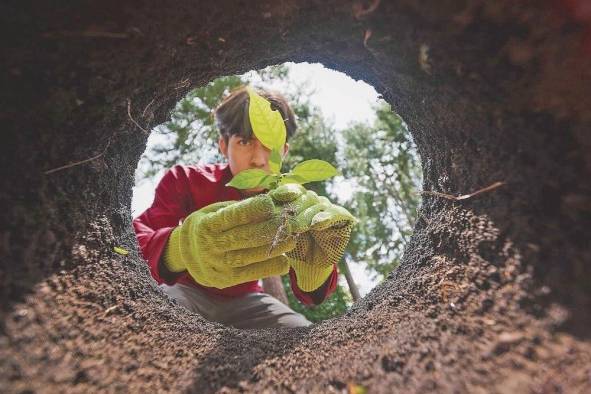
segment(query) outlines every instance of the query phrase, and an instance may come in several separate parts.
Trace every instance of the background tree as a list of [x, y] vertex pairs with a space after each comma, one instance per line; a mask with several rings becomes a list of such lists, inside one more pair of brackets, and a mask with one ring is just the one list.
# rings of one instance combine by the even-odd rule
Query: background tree
[[218, 134], [212, 113], [224, 94], [246, 82], [238, 76], [225, 76], [216, 79], [207, 85], [193, 90], [184, 98], [177, 103], [169, 121], [156, 127], [153, 131], [160, 142], [156, 143], [147, 150], [141, 158], [138, 166], [140, 173], [136, 183], [152, 178], [160, 172], [177, 164], [194, 164], [200, 161], [210, 163], [223, 161], [223, 157], [217, 148]]
[[348, 247], [348, 254], [353, 260], [365, 263], [368, 270], [380, 276], [384, 277], [398, 265], [402, 255], [404, 245], [412, 232], [420, 199], [418, 193], [421, 182], [421, 168], [414, 144], [403, 120], [391, 110], [387, 103], [382, 102], [375, 106], [376, 118], [372, 126], [365, 123], [354, 123], [342, 132], [344, 142], [339, 166], [348, 182], [353, 183], [355, 191], [352, 200], [346, 205], [360, 221]]

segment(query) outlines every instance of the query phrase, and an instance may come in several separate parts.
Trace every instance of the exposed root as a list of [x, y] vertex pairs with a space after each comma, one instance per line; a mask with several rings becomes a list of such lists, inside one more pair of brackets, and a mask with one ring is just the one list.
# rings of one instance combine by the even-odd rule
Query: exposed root
[[276, 248], [279, 243], [285, 240], [287, 240], [290, 235], [289, 221], [296, 213], [295, 209], [289, 204], [286, 204], [282, 210], [281, 215], [281, 223], [276, 233], [273, 238], [273, 240], [268, 252], [269, 257], [274, 248]]
[[419, 50], [419, 54], [418, 61], [421, 68], [426, 74], [431, 75], [432, 75], [432, 68], [430, 63], [428, 51], [429, 51], [429, 46], [423, 43], [420, 47]]
[[111, 143], [111, 138], [113, 137], [110, 137], [103, 151], [99, 154], [90, 158], [80, 161], [68, 164], [63, 166], [48, 170], [44, 171], [45, 176], [46, 175], [63, 170], [69, 168], [77, 166], [97, 159], [101, 157], [105, 154]]
[[146, 134], [149, 134], [149, 131], [144, 128], [132, 117], [131, 112], [131, 101], [128, 97], [127, 102], [127, 106], [128, 116], [131, 121], [141, 130]]
[[478, 195], [486, 192], [491, 191], [505, 184], [505, 182], [498, 181], [484, 188], [478, 190], [472, 193], [458, 196], [456, 196], [449, 194], [433, 191], [420, 191], [421, 194], [431, 195], [444, 198], [449, 200], [458, 201], [469, 199]]
[[369, 39], [372, 35], [372, 30], [370, 29], [366, 29], [364, 35], [364, 37], [363, 44], [365, 48], [369, 49], [367, 45], [367, 43]]
[[45, 38], [65, 38], [72, 37], [95, 38], [123, 39], [129, 38], [129, 34], [125, 33], [117, 32], [113, 32], [93, 30], [89, 29], [84, 31], [68, 31], [48, 32], [41, 34]]
[[361, 20], [365, 18], [374, 12], [379, 6], [382, 0], [372, 0], [371, 4], [366, 8], [364, 8], [361, 2], [357, 2], [353, 4], [352, 9], [353, 15], [356, 20]]
[[[150, 106], [154, 103], [156, 98], [153, 98], [146, 106], [143, 111], [141, 116], [145, 118], [146, 114], [147, 111]], [[128, 113], [130, 112], [128, 107]]]

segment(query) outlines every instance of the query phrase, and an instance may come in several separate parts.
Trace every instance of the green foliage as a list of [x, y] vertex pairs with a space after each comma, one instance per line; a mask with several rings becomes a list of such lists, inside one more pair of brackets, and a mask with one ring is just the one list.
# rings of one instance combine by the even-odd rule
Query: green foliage
[[301, 183], [307, 183], [317, 181], [322, 181], [338, 174], [338, 170], [329, 163], [325, 161], [317, 159], [311, 159], [299, 163], [288, 173], [285, 175], [293, 178], [294, 182]]
[[266, 180], [273, 177], [267, 174], [264, 170], [258, 169], [247, 169], [249, 170], [244, 170], [234, 176], [226, 185], [240, 189], [245, 189], [254, 188], [264, 183], [266, 184]]
[[282, 159], [281, 154], [278, 148], [274, 148], [271, 152], [269, 159], [269, 163], [271, 172], [274, 174], [280, 174], [282, 162]]
[[[338, 147], [334, 137], [337, 131], [326, 121], [318, 108], [311, 106], [302, 111], [308, 116], [300, 120], [298, 124], [298, 131], [290, 141], [290, 145], [289, 154], [285, 157], [283, 165], [288, 174], [291, 173], [298, 163], [310, 158], [321, 158], [328, 162], [337, 163], [337, 153]], [[313, 182], [306, 185], [306, 188], [315, 192], [320, 195], [328, 195], [327, 187], [329, 182]]]
[[316, 306], [306, 306], [300, 303], [295, 296], [291, 288], [288, 275], [282, 277], [283, 284], [288, 298], [290, 308], [303, 315], [312, 322], [316, 322], [340, 316], [348, 310], [352, 303], [352, 299], [348, 291], [342, 286], [338, 285], [334, 293], [321, 304]]
[[212, 112], [227, 92], [245, 83], [239, 76], [225, 76], [217, 79], [205, 86], [192, 90], [186, 97], [179, 101], [171, 114], [171, 120], [155, 128], [153, 132], [162, 137], [166, 142], [155, 144], [151, 150], [143, 155], [139, 165], [143, 173], [138, 183], [142, 180], [154, 177], [159, 171], [170, 168], [177, 164], [193, 164], [201, 160], [208, 162], [216, 162], [223, 161], [223, 156], [219, 153], [217, 145], [219, 134], [214, 123]]
[[129, 252], [125, 249], [124, 248], [115, 246], [113, 249], [114, 251], [115, 252], [123, 256], [128, 255]]
[[264, 171], [259, 169], [250, 169], [244, 170], [234, 176], [226, 185], [241, 189], [246, 189], [259, 187], [265, 187], [270, 189], [274, 189], [279, 185], [290, 183], [304, 184], [317, 181], [322, 181], [338, 174], [337, 170], [329, 163], [316, 159], [310, 159], [297, 164], [290, 173], [280, 174], [268, 174]]
[[286, 127], [280, 112], [272, 109], [271, 103], [249, 86], [247, 90], [249, 97], [249, 119], [256, 138], [267, 148], [271, 150], [269, 161], [271, 172], [270, 176], [259, 170], [245, 170], [235, 175], [227, 185], [240, 189], [256, 188], [260, 186], [273, 189], [282, 184], [291, 183], [303, 184], [316, 181], [323, 181], [338, 174], [337, 170], [329, 163], [318, 159], [307, 160], [296, 164], [290, 173], [280, 174], [282, 160], [280, 152], [286, 143]]
[[249, 95], [249, 108], [248, 108], [250, 123], [256, 138], [267, 148], [274, 151], [282, 149], [286, 141], [286, 126], [281, 114], [278, 110], [272, 110], [270, 102], [255, 92], [252, 88], [248, 87], [247, 91]]
[[353, 260], [364, 262], [370, 270], [385, 276], [397, 266], [402, 256], [404, 246], [412, 232], [420, 199], [418, 193], [421, 180], [421, 169], [414, 145], [406, 126], [401, 118], [391, 111], [387, 102], [375, 107], [377, 120], [371, 126], [361, 123], [353, 124], [343, 132], [345, 147], [343, 154], [343, 173], [347, 179], [355, 180], [356, 190], [348, 208], [360, 221], [349, 246], [349, 252]]

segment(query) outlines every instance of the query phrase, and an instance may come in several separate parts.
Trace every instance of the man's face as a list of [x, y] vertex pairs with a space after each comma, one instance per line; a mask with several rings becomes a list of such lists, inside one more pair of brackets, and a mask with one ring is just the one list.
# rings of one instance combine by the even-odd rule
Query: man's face
[[[259, 140], [253, 135], [250, 139], [239, 135], [231, 135], [227, 143], [222, 136], [219, 140], [219, 147], [221, 152], [228, 160], [232, 175], [236, 175], [241, 171], [248, 169], [260, 169], [270, 174], [269, 159], [271, 152], [268, 148], [261, 144]], [[249, 189], [241, 190], [241, 193], [246, 196], [253, 195], [261, 192], [265, 189], [259, 188], [254, 189]], [[283, 157], [288, 152], [288, 144], [284, 144]]]

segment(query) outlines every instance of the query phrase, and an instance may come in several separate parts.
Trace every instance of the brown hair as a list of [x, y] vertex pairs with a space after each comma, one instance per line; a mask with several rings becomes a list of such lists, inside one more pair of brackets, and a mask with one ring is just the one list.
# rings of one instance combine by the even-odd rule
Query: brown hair
[[[215, 121], [220, 134], [227, 142], [231, 135], [240, 135], [246, 138], [251, 138], [253, 133], [249, 117], [248, 110], [249, 96], [245, 86], [240, 86], [229, 93], [214, 110]], [[272, 110], [279, 110], [285, 122], [287, 134], [287, 141], [294, 134], [297, 128], [294, 112], [283, 95], [275, 91], [260, 88], [256, 88], [255, 91], [270, 102]]]

